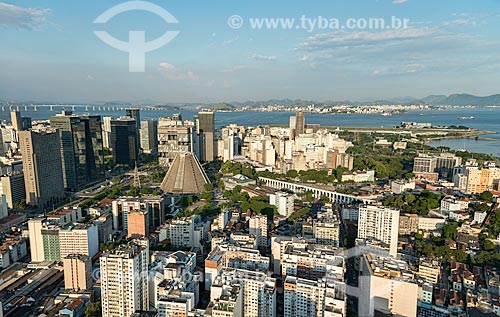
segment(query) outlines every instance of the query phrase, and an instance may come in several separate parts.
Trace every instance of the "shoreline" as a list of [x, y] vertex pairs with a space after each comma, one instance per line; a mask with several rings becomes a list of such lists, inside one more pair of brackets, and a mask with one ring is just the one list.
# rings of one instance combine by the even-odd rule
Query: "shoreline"
[[[495, 138], [481, 137], [483, 135], [496, 135], [500, 133], [493, 131], [470, 129], [471, 130], [459, 129], [437, 128], [415, 128], [411, 129], [407, 128], [385, 127], [354, 126], [321, 126], [320, 129], [327, 129], [335, 132], [336, 129], [350, 132], [373, 133], [381, 133], [407, 132], [424, 133], [441, 132], [456, 133], [459, 135], [451, 135], [428, 138], [425, 142], [429, 142], [450, 139], [473, 139], [478, 137], [478, 140], [489, 141], [500, 141], [500, 140]], [[288, 124], [272, 124], [271, 127], [288, 127]]]
[[496, 142], [500, 142], [500, 139], [493, 138], [489, 137], [481, 137], [481, 135], [486, 135], [499, 134], [489, 131], [478, 131], [479, 133], [468, 135], [447, 136], [430, 138], [425, 141], [426, 144], [433, 142], [447, 140], [461, 139], [465, 139], [479, 141]]

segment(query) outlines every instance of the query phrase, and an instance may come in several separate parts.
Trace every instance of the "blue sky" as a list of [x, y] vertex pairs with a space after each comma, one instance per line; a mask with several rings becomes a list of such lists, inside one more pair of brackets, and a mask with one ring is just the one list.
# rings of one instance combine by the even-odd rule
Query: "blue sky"
[[[421, 97], [431, 94], [471, 93], [481, 95], [500, 93], [500, 0], [390, 0], [244, 1], [224, 0], [210, 1], [152, 0], [176, 17], [180, 24], [167, 24], [159, 17], [149, 12], [137, 11], [126, 12], [116, 16], [104, 25], [93, 24], [94, 19], [112, 6], [125, 2], [112, 0], [63, 1], [59, 0], [0, 0], [0, 100], [38, 100], [68, 102], [85, 102], [119, 100], [130, 101], [150, 99], [160, 102], [205, 102], [259, 100], [274, 98], [297, 98], [315, 100], [365, 100], [408, 96]], [[293, 18], [297, 21], [303, 15], [311, 19], [319, 16], [338, 19], [342, 24], [349, 18], [383, 18], [390, 22], [392, 16], [410, 21], [408, 29], [372, 30], [315, 29], [311, 32], [302, 29], [280, 30], [251, 29], [249, 18]], [[95, 30], [104, 30], [116, 38], [126, 40], [129, 30], [146, 30], [147, 40], [153, 40], [167, 31], [180, 31], [179, 35], [167, 45], [146, 55], [146, 73], [130, 73], [128, 69], [128, 54], [108, 46], [94, 35]], [[226, 22], [231, 15], [241, 15], [245, 24], [239, 29], [231, 29]]]

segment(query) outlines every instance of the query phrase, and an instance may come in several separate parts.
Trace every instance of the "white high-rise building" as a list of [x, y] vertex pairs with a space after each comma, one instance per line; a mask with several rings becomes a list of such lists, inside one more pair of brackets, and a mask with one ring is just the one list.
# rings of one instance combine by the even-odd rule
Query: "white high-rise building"
[[130, 244], [120, 246], [113, 250], [103, 253], [100, 259], [102, 303], [102, 317], [117, 317], [130, 316], [138, 310], [148, 310], [148, 249], [133, 242], [128, 243]]
[[170, 244], [176, 247], [193, 247], [196, 245], [195, 236], [195, 224], [199, 222], [199, 215], [192, 215], [194, 216], [173, 219], [169, 221], [160, 227], [160, 234], [159, 238], [161, 242], [169, 238]]
[[289, 193], [281, 192], [277, 192], [274, 194], [272, 194], [268, 197], [270, 197], [270, 204], [276, 206], [279, 214], [283, 216], [288, 217], [294, 212], [294, 203], [295, 195]]
[[73, 254], [85, 255], [91, 258], [95, 256], [99, 251], [98, 230], [97, 225], [77, 224], [73, 224], [65, 225], [59, 232], [59, 243], [61, 259]]
[[406, 262], [397, 260], [391, 257], [382, 257], [369, 254], [361, 255], [360, 264], [358, 312], [359, 316], [375, 316], [380, 313], [386, 316], [417, 316], [417, 304], [419, 296], [419, 288], [413, 271], [409, 270]]
[[259, 272], [225, 268], [214, 281], [211, 286], [211, 301], [219, 299], [225, 287], [229, 285], [240, 285], [242, 293], [242, 302], [243, 312], [242, 316], [249, 317], [262, 317], [260, 316], [272, 317], [276, 316], [276, 279], [267, 276], [267, 274]]
[[28, 226], [30, 246], [31, 258], [31, 262], [40, 262], [44, 261], [44, 253], [43, 240], [41, 231], [43, 227], [44, 219], [42, 218], [35, 218], [28, 221]]
[[299, 278], [291, 276], [287, 276], [284, 282], [284, 317], [322, 317], [326, 316], [335, 317], [342, 317], [346, 316], [346, 308], [345, 285], [344, 283], [334, 279], [323, 278], [317, 281]]
[[259, 247], [267, 247], [268, 245], [268, 220], [266, 215], [255, 215], [250, 218], [249, 223], [249, 233], [250, 235], [254, 235], [257, 239], [257, 243]]
[[111, 146], [111, 123], [112, 117], [103, 117], [102, 131], [103, 147], [108, 148], [112, 147]]
[[380, 206], [365, 205], [359, 207], [358, 232], [358, 239], [362, 239], [367, 243], [382, 244], [389, 252], [390, 256], [396, 256], [397, 254], [399, 223], [399, 217], [400, 211]]

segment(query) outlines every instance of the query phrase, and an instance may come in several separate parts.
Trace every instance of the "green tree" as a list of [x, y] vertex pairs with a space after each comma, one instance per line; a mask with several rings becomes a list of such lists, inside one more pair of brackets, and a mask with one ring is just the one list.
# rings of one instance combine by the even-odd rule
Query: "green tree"
[[481, 193], [480, 197], [479, 195], [480, 200], [487, 202], [493, 202], [493, 199], [494, 195], [489, 191], [484, 191], [486, 192]]
[[200, 196], [200, 198], [205, 200], [209, 201], [213, 200], [213, 194], [210, 192], [203, 192]]
[[406, 173], [403, 175], [405, 179], [412, 179], [416, 176], [415, 175], [413, 172], [410, 172]]
[[297, 178], [299, 174], [298, 173], [296, 170], [290, 170], [286, 173], [286, 177], [292, 179], [293, 179]]
[[100, 300], [96, 302], [88, 304], [90, 305], [86, 308], [85, 313], [85, 315], [88, 317], [101, 317], [102, 313], [101, 304]]
[[151, 193], [151, 189], [147, 187], [143, 187], [142, 189], [141, 187], [140, 194], [143, 195], [149, 195]]
[[405, 203], [410, 204], [414, 203], [416, 199], [415, 195], [411, 194], [406, 194], [408, 195], [405, 195], [404, 199]]
[[444, 238], [450, 240], [455, 240], [458, 232], [458, 223], [456, 222], [452, 222], [450, 223], [445, 225], [442, 229]]
[[476, 210], [482, 212], [487, 211], [487, 212], [491, 210], [491, 208], [488, 204], [484, 203], [482, 203], [476, 207]]
[[138, 192], [137, 188], [136, 187], [132, 187], [127, 193], [127, 196], [137, 196]]
[[484, 239], [483, 246], [483, 250], [486, 251], [491, 251], [495, 250], [496, 246], [491, 240], [487, 239], [485, 241]]

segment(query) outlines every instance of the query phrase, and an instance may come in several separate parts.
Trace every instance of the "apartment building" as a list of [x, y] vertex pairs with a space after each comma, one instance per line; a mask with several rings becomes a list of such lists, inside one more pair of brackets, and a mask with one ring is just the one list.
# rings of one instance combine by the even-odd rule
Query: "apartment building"
[[368, 205], [361, 205], [359, 208], [358, 231], [358, 239], [362, 239], [367, 243], [373, 242], [385, 244], [385, 248], [388, 250], [390, 255], [395, 256], [397, 255], [399, 224], [399, 220], [400, 214], [399, 210], [392, 209], [380, 206]]
[[118, 246], [117, 248], [102, 254], [100, 258], [100, 262], [102, 317], [117, 317], [130, 316], [137, 311], [144, 311], [148, 310], [148, 254], [147, 248], [131, 241], [129, 244]]

